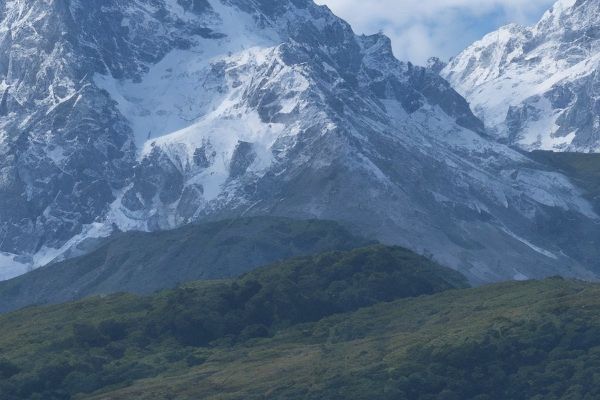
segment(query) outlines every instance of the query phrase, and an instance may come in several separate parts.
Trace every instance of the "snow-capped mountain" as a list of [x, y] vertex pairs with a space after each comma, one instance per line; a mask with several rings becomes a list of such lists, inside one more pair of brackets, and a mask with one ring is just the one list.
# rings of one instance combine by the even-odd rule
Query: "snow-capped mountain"
[[[594, 278], [599, 246], [581, 247], [580, 231], [588, 243], [599, 237], [596, 213], [568, 178], [487, 137], [482, 124], [472, 113], [466, 101], [437, 73], [395, 60], [388, 37], [355, 35], [348, 24], [309, 0], [47, 0], [11, 0], [0, 5], [0, 75], [3, 91], [0, 125], [0, 249], [12, 264], [38, 266], [67, 251], [75, 255], [85, 239], [109, 234], [113, 230], [164, 230], [202, 219], [261, 214], [338, 220], [356, 228], [364, 235], [417, 250], [480, 281], [545, 276], [559, 273]], [[552, 229], [558, 222], [562, 235]]]
[[462, 94], [468, 99], [476, 115], [482, 119], [491, 132], [502, 140], [527, 150], [543, 150], [589, 152], [600, 152], [600, 0], [559, 0], [543, 17], [539, 23], [532, 27], [524, 27], [514, 24], [503, 27], [470, 46], [450, 62], [441, 73]]

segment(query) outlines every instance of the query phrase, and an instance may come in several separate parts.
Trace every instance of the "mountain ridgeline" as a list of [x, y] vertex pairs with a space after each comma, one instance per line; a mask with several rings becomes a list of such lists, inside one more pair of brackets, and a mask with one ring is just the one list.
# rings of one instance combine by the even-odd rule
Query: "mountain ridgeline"
[[463, 95], [468, 99], [476, 114], [487, 126], [489, 133], [502, 141], [529, 151], [536, 150], [582, 152], [600, 152], [600, 144], [600, 61], [600, 0], [559, 0], [546, 12], [538, 23], [530, 27], [511, 24], [490, 33], [467, 48], [442, 69], [441, 74]]
[[510, 25], [484, 37], [448, 63], [432, 57], [427, 69], [397, 60], [386, 35], [356, 35], [348, 24], [312, 0], [0, 0], [0, 400], [343, 400], [594, 400], [600, 397], [600, 283], [600, 230], [600, 157], [600, 36], [600, 0], [559, 0], [533, 28]]
[[[462, 97], [435, 71], [396, 60], [389, 37], [356, 35], [347, 23], [311, 0], [134, 0], [126, 2], [118, 0], [18, 0], [0, 3], [0, 259], [1, 277], [11, 277], [70, 255], [83, 244], [116, 231], [161, 231], [201, 221], [263, 215], [337, 221], [371, 239], [432, 255], [440, 263], [462, 271], [471, 280], [478, 283], [526, 277], [538, 278], [559, 274], [593, 280], [600, 269], [600, 219], [580, 189], [564, 175], [495, 140]], [[558, 241], [549, 228], [559, 220], [572, 241]], [[575, 244], [592, 240], [585, 248]]]

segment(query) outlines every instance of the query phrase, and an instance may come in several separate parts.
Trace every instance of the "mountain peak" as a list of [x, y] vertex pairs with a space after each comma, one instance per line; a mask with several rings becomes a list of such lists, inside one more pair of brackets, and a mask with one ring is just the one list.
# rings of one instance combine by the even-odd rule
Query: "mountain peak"
[[349, 24], [309, 0], [162, 0], [108, 1], [74, 0], [49, 2], [25, 1], [0, 3], [0, 80], [5, 88], [0, 105], [0, 259], [23, 264], [25, 269], [86, 251], [94, 240], [109, 235], [113, 229], [149, 231], [169, 229], [203, 220], [258, 215], [330, 219], [353, 227], [370, 237], [432, 255], [447, 265], [464, 270], [474, 281], [488, 281], [524, 275], [538, 277], [561, 272], [568, 264], [572, 275], [587, 277], [592, 273], [581, 264], [581, 249], [562, 245], [537, 228], [554, 215], [569, 215], [571, 223], [594, 227], [597, 216], [576, 187], [565, 177], [544, 169], [520, 153], [490, 139], [464, 99], [435, 71], [401, 62], [393, 56], [390, 39], [382, 35], [356, 36]]
[[600, 151], [600, 125], [597, 120], [598, 110], [598, 86], [600, 59], [600, 4], [599, 0], [561, 0], [550, 9], [535, 26], [527, 28], [516, 25], [509, 25], [487, 35], [455, 57], [442, 73], [469, 101], [477, 114], [486, 124], [490, 131], [502, 140], [527, 150], [584, 151]]
[[593, 27], [593, 24], [599, 20], [598, 11], [600, 4], [599, 0], [560, 0], [554, 4], [552, 8], [545, 13], [538, 24], [533, 28], [539, 31], [552, 31], [569, 30], [575, 33], [588, 27]]

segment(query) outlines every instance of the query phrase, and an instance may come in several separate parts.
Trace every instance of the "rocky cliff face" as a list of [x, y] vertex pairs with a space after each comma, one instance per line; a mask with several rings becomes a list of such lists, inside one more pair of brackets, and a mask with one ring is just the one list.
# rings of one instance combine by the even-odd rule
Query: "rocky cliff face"
[[488, 35], [468, 48], [453, 60], [441, 73], [462, 94], [468, 99], [476, 113], [485, 123], [493, 134], [505, 142], [529, 150], [542, 150], [592, 152], [600, 152], [600, 2], [596, 0], [560, 0], [543, 17], [539, 23], [532, 27], [510, 25]]
[[[225, 0], [48, 1], [14, 0], [2, 5], [0, 28], [0, 77], [3, 87], [1, 126], [0, 249], [17, 265], [40, 265], [69, 249], [72, 255], [82, 240], [107, 234], [112, 230], [164, 230], [202, 219], [261, 214], [332, 219], [346, 223], [365, 235], [423, 252], [479, 281], [542, 276], [560, 273], [588, 278], [595, 276], [597, 246], [581, 247], [577, 234], [594, 241], [597, 217], [578, 189], [561, 175], [488, 138], [481, 121], [472, 114], [467, 103], [438, 73], [395, 60], [386, 36], [356, 36], [347, 24], [311, 1]], [[556, 223], [564, 230], [564, 238], [556, 235]]]

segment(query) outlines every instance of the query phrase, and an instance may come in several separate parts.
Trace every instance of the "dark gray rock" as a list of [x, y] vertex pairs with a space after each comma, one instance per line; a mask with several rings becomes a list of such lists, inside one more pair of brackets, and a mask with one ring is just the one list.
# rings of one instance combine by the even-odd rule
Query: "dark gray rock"
[[448, 64], [437, 57], [430, 57], [427, 62], [427, 68], [433, 72], [434, 73], [439, 74], [447, 65]]
[[246, 173], [248, 169], [256, 159], [256, 154], [252, 143], [245, 142], [239, 141], [235, 149], [231, 160], [229, 169], [230, 173], [230, 178], [233, 179], [238, 178]]

